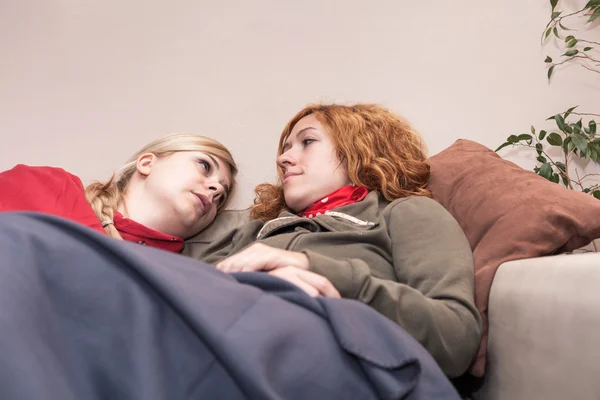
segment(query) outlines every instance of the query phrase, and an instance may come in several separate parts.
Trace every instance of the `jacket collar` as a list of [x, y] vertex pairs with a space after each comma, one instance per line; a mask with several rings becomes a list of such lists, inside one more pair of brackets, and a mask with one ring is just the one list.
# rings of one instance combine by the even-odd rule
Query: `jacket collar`
[[281, 212], [278, 218], [266, 222], [257, 235], [257, 239], [262, 239], [282, 231], [292, 229], [296, 227], [301, 227], [311, 232], [330, 231], [330, 232], [341, 231], [354, 230], [358, 231], [371, 229], [379, 223], [379, 219], [381, 212], [389, 202], [380, 196], [378, 192], [372, 191], [367, 195], [363, 201], [351, 204], [327, 211], [323, 214], [311, 219], [301, 217], [288, 211]]

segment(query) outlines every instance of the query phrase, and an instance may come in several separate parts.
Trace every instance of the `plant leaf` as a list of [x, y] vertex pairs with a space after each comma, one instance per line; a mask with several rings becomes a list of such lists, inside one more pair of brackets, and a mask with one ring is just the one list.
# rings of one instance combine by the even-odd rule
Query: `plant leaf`
[[561, 162], [556, 162], [554, 163], [557, 168], [562, 172], [565, 173], [566, 171], [566, 166]]
[[588, 23], [590, 23], [594, 21], [598, 18], [600, 17], [600, 7], [598, 8], [596, 8], [593, 14], [589, 19], [587, 22]]
[[573, 143], [580, 151], [581, 152], [586, 152], [586, 148], [589, 140], [582, 135], [580, 134], [573, 134], [571, 136]]
[[593, 47], [585, 47], [583, 50], [587, 52], [588, 51], [593, 49]]
[[550, 145], [555, 146], [560, 146], [563, 144], [563, 140], [561, 136], [559, 134], [552, 132], [554, 133], [549, 134], [547, 138], [547, 141]]
[[550, 0], [550, 3], [552, 7], [552, 11], [554, 12], [554, 10], [558, 2], [558, 0]]
[[515, 135], [510, 135], [507, 139], [508, 142], [512, 144], [513, 143], [515, 143], [519, 141], [518, 137]]
[[543, 150], [543, 145], [541, 143], [537, 143], [535, 146], [538, 156], [541, 155], [541, 154]]
[[595, 198], [600, 200], [600, 190], [597, 190], [592, 193], [593, 197], [595, 197]]
[[592, 147], [594, 150], [593, 155], [592, 153], [591, 157], [596, 163], [600, 163], [600, 148], [596, 147]]
[[591, 159], [597, 163], [600, 158], [600, 150], [596, 145], [596, 144], [592, 142], [588, 144], [588, 148], [589, 154], [590, 159]]
[[553, 179], [552, 178], [553, 172], [551, 167], [549, 163], [543, 163], [540, 168], [539, 173], [539, 175], [549, 180]]
[[577, 39], [573, 39], [569, 41], [566, 46], [567, 48], [571, 48], [575, 46], [578, 42], [578, 40]]
[[496, 149], [495, 152], [497, 152], [503, 148], [508, 146], [513, 144], [509, 142], [505, 142]]
[[568, 117], [578, 106], [576, 106], [569, 108], [565, 113], [564, 117], [565, 121]]
[[576, 133], [581, 133], [582, 129], [582, 119], [581, 119], [574, 124], [571, 124], [571, 125]]
[[536, 134], [535, 127], [532, 125], [530, 129], [532, 133], [533, 134], [535, 135]]
[[573, 146], [572, 145], [571, 142], [571, 138], [570, 137], [566, 137], [563, 142], [562, 147], [564, 152], [567, 153], [570, 149], [569, 150], [569, 145]]
[[564, 53], [563, 56], [571, 57], [576, 56], [579, 52], [579, 50], [575, 49], [574, 50], [570, 50]]
[[584, 6], [584, 10], [586, 8], [600, 5], [600, 0], [591, 0]]
[[555, 67], [553, 64], [549, 69], [548, 72], [548, 79], [550, 79], [552, 75], [553, 71]]
[[570, 35], [568, 36], [564, 39], [565, 43], [570, 41], [571, 40], [576, 38], [572, 35]]
[[557, 27], [556, 26], [553, 28], [553, 32], [556, 37], [560, 39], [560, 38]]
[[566, 31], [570, 31], [572, 30], [566, 27], [560, 22], [559, 23], [560, 28]]
[[596, 131], [596, 127], [597, 127], [596, 123], [594, 120], [590, 120], [588, 125], [589, 129], [589, 135], [591, 136], [595, 135]]
[[552, 31], [552, 30], [551, 26], [550, 28], [548, 28], [545, 34], [545, 38], [549, 38], [548, 37]]
[[551, 15], [551, 19], [553, 20], [559, 16], [562, 12], [562, 11], [560, 12], [556, 11], [558, 12], [553, 12]]
[[522, 134], [517, 136], [518, 141], [531, 140], [532, 138], [533, 137], [529, 134]]
[[541, 163], [546, 163], [547, 161], [547, 160], [543, 155], [542, 157], [541, 155], [537, 157], [536, 160]]
[[561, 131], [565, 131], [565, 123], [563, 117], [559, 114], [558, 113], [555, 117], [555, 122], [556, 120], [557, 125]]
[[539, 134], [539, 140], [543, 140], [547, 133], [545, 130], [541, 130]]
[[547, 56], [545, 60], [543, 61], [546, 63], [552, 63], [552, 61], [553, 61], [551, 57]]

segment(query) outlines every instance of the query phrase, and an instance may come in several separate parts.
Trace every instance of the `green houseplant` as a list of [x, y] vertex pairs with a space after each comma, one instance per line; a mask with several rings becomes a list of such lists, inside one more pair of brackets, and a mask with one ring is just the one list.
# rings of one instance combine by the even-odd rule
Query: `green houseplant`
[[[532, 148], [537, 154], [538, 165], [534, 167], [534, 172], [547, 179], [570, 189], [582, 191], [600, 199], [600, 183], [593, 183], [600, 174], [588, 174], [581, 176], [576, 168], [571, 167], [576, 159], [589, 160], [600, 165], [600, 137], [594, 117], [600, 117], [599, 114], [578, 112], [575, 105], [564, 112], [552, 116], [547, 120], [554, 120], [556, 127], [549, 132], [545, 130], [537, 130], [533, 125], [530, 133], [509, 136], [504, 143], [499, 146], [496, 151], [508, 146], [522, 146]], [[557, 10], [559, 0], [549, 0], [552, 7], [550, 20], [542, 33], [542, 47], [552, 35], [556, 37], [562, 48], [560, 60], [553, 60], [550, 56], [546, 56], [545, 62], [548, 68], [547, 75], [550, 81], [555, 72], [555, 68], [564, 64], [575, 64], [585, 69], [591, 74], [599, 78], [600, 72], [600, 42], [589, 40], [584, 36], [598, 24], [592, 25], [600, 16], [600, 0], [591, 0], [580, 10], [570, 13]], [[553, 147], [557, 149], [548, 150]]]

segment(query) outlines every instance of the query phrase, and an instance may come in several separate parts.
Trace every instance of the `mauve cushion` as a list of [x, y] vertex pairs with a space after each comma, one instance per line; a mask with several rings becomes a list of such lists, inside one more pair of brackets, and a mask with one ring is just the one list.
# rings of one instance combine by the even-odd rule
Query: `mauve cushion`
[[461, 139], [446, 149], [430, 158], [431, 174], [428, 188], [432, 191], [433, 197], [451, 213], [463, 229], [473, 250], [475, 269], [475, 301], [483, 317], [484, 325], [482, 341], [471, 369], [471, 375], [480, 376], [484, 375], [488, 327], [487, 320], [487, 308], [490, 289], [497, 268], [506, 261], [543, 256], [564, 251], [571, 251], [587, 244], [600, 236], [600, 201], [589, 195], [566, 189], [560, 185], [553, 183], [502, 158], [490, 149], [476, 142]]

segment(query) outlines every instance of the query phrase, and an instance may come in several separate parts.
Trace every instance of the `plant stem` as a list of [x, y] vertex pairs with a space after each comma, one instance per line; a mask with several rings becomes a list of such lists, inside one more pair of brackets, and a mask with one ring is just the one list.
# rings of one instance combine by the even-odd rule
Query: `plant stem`
[[570, 113], [573, 115], [586, 116], [595, 116], [600, 117], [600, 114], [590, 113], [581, 113], [574, 112]]
[[580, 178], [578, 172], [576, 168], [575, 171], [575, 172], [577, 176], [578, 180], [578, 181], [575, 182], [579, 185], [579, 186], [582, 192], [584, 189], [582, 183], [581, 184], [582, 178]]
[[592, 68], [585, 65], [580, 64], [583, 68], [587, 69], [593, 72], [598, 73], [600, 74], [600, 71], [598, 70], [596, 70]]
[[584, 56], [583, 57], [588, 59], [594, 62], [600, 63], [600, 60], [597, 60], [591, 57], [585, 53], [579, 53]]
[[570, 179], [568, 171], [570, 155], [570, 151], [569, 154], [565, 153], [564, 163], [565, 167], [565, 169], [564, 173], [562, 172], [560, 168], [557, 167], [557, 168], [562, 176], [567, 180], [568, 185], [571, 190], [573, 190], [573, 186]]
[[583, 55], [578, 55], [572, 56], [569, 58], [559, 63], [553, 63], [554, 66], [558, 66], [570, 61], [576, 58], [587, 59], [591, 60], [591, 61], [600, 63], [600, 60], [597, 60], [590, 57], [585, 54], [581, 53], [579, 53]]
[[581, 39], [577, 39], [578, 42], [588, 43], [591, 44], [600, 45], [600, 43], [598, 42], [585, 40]]
[[600, 189], [600, 184], [596, 184], [589, 187], [590, 191], [590, 194], [593, 194], [593, 192], [599, 189]]
[[578, 11], [563, 16], [556, 19], [554, 19], [550, 20], [544, 29], [543, 33], [542, 31], [542, 36], [541, 40], [542, 44], [545, 38], [545, 33], [552, 23], [554, 22], [554, 28], [557, 25], [565, 18], [576, 15], [582, 12], [586, 11], [586, 9], [585, 8]]
[[600, 176], [600, 174], [596, 173], [590, 173], [585, 175], [580, 179], [584, 179], [590, 176]]
[[[569, 156], [565, 155], [565, 172], [563, 172], [560, 168], [556, 167], [556, 168], [559, 172], [560, 177], [561, 176], [567, 180], [569, 185], [570, 189], [574, 189], [571, 183], [571, 180], [568, 174], [568, 158], [570, 157], [570, 153]], [[542, 152], [546, 158], [550, 161], [552, 165], [556, 166], [556, 163], [544, 150], [542, 146], [541, 154]], [[516, 145], [520, 145], [522, 146], [531, 148], [537, 151], [537, 147], [530, 145], [532, 144], [527, 144], [515, 143]], [[533, 137], [535, 138], [536, 142], [541, 144], [538, 138], [534, 135]]]

